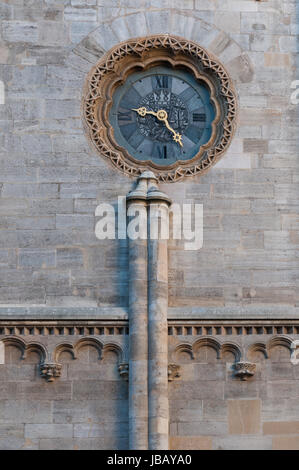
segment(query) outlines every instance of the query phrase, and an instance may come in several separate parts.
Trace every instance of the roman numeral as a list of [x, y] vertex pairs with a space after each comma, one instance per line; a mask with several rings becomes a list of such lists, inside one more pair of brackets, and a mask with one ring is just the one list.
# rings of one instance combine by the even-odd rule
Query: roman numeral
[[167, 146], [165, 145], [161, 146], [156, 146], [155, 151], [157, 153], [157, 157], [161, 159], [167, 159]]
[[120, 111], [118, 113], [118, 120], [121, 121], [131, 121], [132, 119], [132, 111], [129, 110], [124, 112]]
[[206, 116], [205, 114], [197, 113], [193, 113], [193, 122], [205, 122], [206, 120]]
[[162, 75], [160, 76], [158, 75], [153, 77], [153, 87], [156, 88], [168, 88], [169, 86], [169, 82], [168, 78], [170, 78], [166, 75]]

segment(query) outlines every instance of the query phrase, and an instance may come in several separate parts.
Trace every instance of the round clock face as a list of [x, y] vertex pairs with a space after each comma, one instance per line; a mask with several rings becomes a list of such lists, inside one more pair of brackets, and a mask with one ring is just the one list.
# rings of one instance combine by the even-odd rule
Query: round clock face
[[159, 166], [168, 166], [180, 161], [191, 160], [199, 151], [200, 147], [210, 140], [212, 133], [212, 124], [216, 115], [214, 106], [210, 99], [210, 92], [208, 86], [202, 81], [196, 80], [192, 73], [163, 66], [158, 66], [143, 72], [136, 72], [130, 75], [124, 84], [117, 89], [113, 96], [113, 102], [109, 115], [109, 120], [114, 132], [115, 139], [120, 146], [125, 148], [132, 157], [139, 161], [150, 161]]

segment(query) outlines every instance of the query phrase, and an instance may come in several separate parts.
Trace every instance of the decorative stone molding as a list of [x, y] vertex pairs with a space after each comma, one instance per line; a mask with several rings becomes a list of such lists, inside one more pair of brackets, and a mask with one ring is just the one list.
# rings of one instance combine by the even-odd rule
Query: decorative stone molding
[[6, 321], [0, 320], [0, 335], [17, 335], [18, 337], [29, 336], [83, 336], [90, 335], [111, 337], [120, 335], [124, 336], [128, 336], [128, 322], [123, 320], [107, 321], [98, 321], [90, 320], [84, 321], [80, 320], [66, 321], [53, 321], [49, 320], [35, 321], [22, 321], [18, 320], [14, 321], [8, 320]]
[[265, 335], [269, 336], [287, 334], [299, 334], [299, 322], [298, 320], [281, 323], [276, 321], [271, 323], [264, 321], [255, 321], [247, 320], [231, 322], [224, 320], [203, 322], [202, 320], [197, 321], [191, 320], [185, 320], [181, 322], [171, 319], [168, 322], [168, 332], [169, 336], [203, 336], [207, 335], [220, 336], [226, 336], [239, 335], [237, 336]]
[[168, 364], [168, 381], [170, 382], [181, 377], [181, 371], [180, 373], [181, 367], [181, 366], [177, 364], [173, 363], [169, 363], [171, 364]]
[[[125, 174], [136, 177], [140, 175], [144, 170], [152, 170], [161, 182], [174, 182], [186, 176], [192, 176], [205, 171], [217, 162], [229, 145], [235, 130], [236, 116], [236, 95], [230, 77], [218, 60], [196, 43], [182, 38], [166, 34], [131, 39], [112, 48], [97, 64], [89, 73], [85, 86], [83, 102], [83, 113], [87, 132], [97, 151]], [[108, 116], [112, 101], [112, 95], [116, 87], [125, 80], [128, 75], [138, 67], [144, 69], [158, 63], [166, 63], [173, 67], [187, 67], [196, 78], [205, 81], [211, 92], [211, 96], [217, 112], [210, 141], [201, 147], [198, 153], [192, 160], [184, 162], [180, 161], [163, 169], [159, 168], [151, 162], [144, 162], [138, 161], [131, 157], [127, 151], [115, 142], [113, 130], [109, 122]]]
[[294, 340], [291, 344], [290, 346], [291, 350], [291, 359], [290, 359], [292, 364], [297, 365], [295, 364], [299, 364], [299, 340]]
[[242, 361], [234, 364], [235, 374], [235, 376], [239, 377], [241, 380], [246, 381], [246, 380], [254, 375], [256, 371], [256, 364], [254, 363]]
[[42, 363], [40, 366], [40, 370], [41, 376], [47, 380], [47, 382], [53, 382], [56, 378], [61, 376], [61, 373], [62, 365], [58, 363]]
[[120, 363], [118, 367], [119, 373], [122, 378], [127, 381], [128, 381], [129, 377], [129, 364], [127, 363]]

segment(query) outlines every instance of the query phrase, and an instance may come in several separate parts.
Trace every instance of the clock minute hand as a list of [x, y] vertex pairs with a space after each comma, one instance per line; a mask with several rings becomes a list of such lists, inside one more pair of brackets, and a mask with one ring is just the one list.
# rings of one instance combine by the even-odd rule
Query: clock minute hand
[[156, 117], [165, 124], [169, 131], [173, 132], [173, 140], [178, 143], [181, 147], [183, 147], [182, 138], [181, 134], [178, 133], [169, 125], [168, 120], [168, 115], [166, 111], [162, 109], [157, 112], [156, 112], [149, 110], [148, 111], [145, 107], [141, 107], [136, 109], [135, 108], [131, 109], [135, 111], [142, 117], [145, 117], [145, 115], [150, 114], [155, 116]]
[[166, 111], [162, 109], [157, 112], [157, 118], [165, 123], [166, 127], [173, 133], [173, 140], [178, 143], [179, 143], [180, 146], [183, 147], [182, 139], [182, 135], [178, 133], [169, 125], [167, 112]]

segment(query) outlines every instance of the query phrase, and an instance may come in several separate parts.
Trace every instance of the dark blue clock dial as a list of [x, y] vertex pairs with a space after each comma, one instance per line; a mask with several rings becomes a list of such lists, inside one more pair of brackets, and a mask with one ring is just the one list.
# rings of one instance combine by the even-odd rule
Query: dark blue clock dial
[[[215, 118], [215, 110], [210, 98], [210, 93], [206, 84], [197, 80], [191, 74], [181, 70], [176, 70], [166, 67], [158, 66], [144, 72], [137, 72], [131, 75], [122, 86], [117, 89], [114, 95], [109, 117], [117, 143], [126, 149], [133, 158], [141, 161], [150, 160], [157, 165], [168, 166], [180, 160], [184, 161], [192, 159], [199, 151], [201, 146], [205, 144], [210, 140], [212, 132], [212, 123]], [[167, 126], [165, 121], [159, 120], [156, 114], [160, 109], [167, 112]], [[174, 138], [175, 133], [181, 135], [181, 145]], [[137, 110], [143, 107], [146, 111], [146, 115], [141, 115]]]

